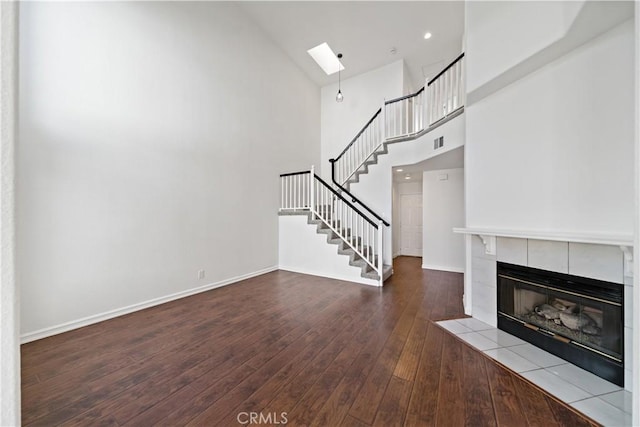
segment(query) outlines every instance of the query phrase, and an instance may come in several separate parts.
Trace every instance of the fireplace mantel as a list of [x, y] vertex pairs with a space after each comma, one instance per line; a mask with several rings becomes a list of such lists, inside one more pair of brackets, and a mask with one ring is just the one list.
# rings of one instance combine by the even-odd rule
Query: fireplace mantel
[[525, 230], [515, 230], [492, 228], [454, 228], [453, 231], [460, 234], [468, 234], [482, 236], [514, 238], [541, 240], [558, 241], [577, 243], [597, 244], [629, 247], [633, 247], [633, 234], [626, 235], [620, 234], [596, 234], [578, 233], [556, 232]]
[[459, 234], [476, 235], [480, 237], [485, 247], [485, 253], [488, 255], [496, 255], [496, 237], [556, 241], [575, 243], [594, 244], [616, 246], [620, 248], [624, 255], [624, 265], [625, 275], [633, 276], [633, 235], [611, 234], [598, 234], [555, 232], [526, 230], [514, 230], [491, 228], [454, 228], [453, 231]]

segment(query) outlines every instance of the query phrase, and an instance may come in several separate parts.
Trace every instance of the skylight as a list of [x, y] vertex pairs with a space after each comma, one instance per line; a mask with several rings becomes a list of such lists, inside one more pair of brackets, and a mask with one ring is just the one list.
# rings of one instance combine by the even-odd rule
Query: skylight
[[326, 42], [306, 51], [309, 53], [309, 54], [323, 70], [327, 75], [334, 74], [340, 70], [344, 70], [344, 67], [338, 59], [336, 55], [328, 45]]

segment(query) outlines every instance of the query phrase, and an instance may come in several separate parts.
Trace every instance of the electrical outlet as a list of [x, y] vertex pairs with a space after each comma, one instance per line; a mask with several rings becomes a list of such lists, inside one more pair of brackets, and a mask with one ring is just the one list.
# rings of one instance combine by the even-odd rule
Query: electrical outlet
[[204, 279], [205, 277], [205, 270], [199, 270], [198, 273], [198, 279]]

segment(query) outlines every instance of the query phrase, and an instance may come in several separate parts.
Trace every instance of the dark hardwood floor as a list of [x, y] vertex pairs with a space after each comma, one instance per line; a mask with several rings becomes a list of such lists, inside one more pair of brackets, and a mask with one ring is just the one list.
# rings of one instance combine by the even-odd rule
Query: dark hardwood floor
[[22, 413], [24, 425], [227, 426], [250, 421], [251, 412], [257, 413], [254, 422], [291, 425], [354, 426], [432, 425], [455, 426], [585, 426], [593, 423], [451, 335], [431, 321], [462, 316], [462, 275], [420, 269], [420, 258], [399, 257], [394, 264], [395, 273], [382, 289], [281, 271], [268, 274], [22, 346]]

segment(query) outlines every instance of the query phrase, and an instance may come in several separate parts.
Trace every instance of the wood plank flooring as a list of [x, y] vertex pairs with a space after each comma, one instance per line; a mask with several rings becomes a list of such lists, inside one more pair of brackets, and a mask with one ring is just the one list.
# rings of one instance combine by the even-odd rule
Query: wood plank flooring
[[589, 426], [592, 422], [435, 325], [432, 320], [462, 317], [462, 275], [421, 269], [419, 258], [399, 257], [394, 262], [395, 273], [382, 289], [282, 271], [272, 273], [22, 346], [22, 408], [23, 426], [78, 426], [101, 425], [126, 426], [227, 426], [249, 421], [249, 412], [262, 413], [262, 422], [291, 425], [348, 426], [463, 426]]

